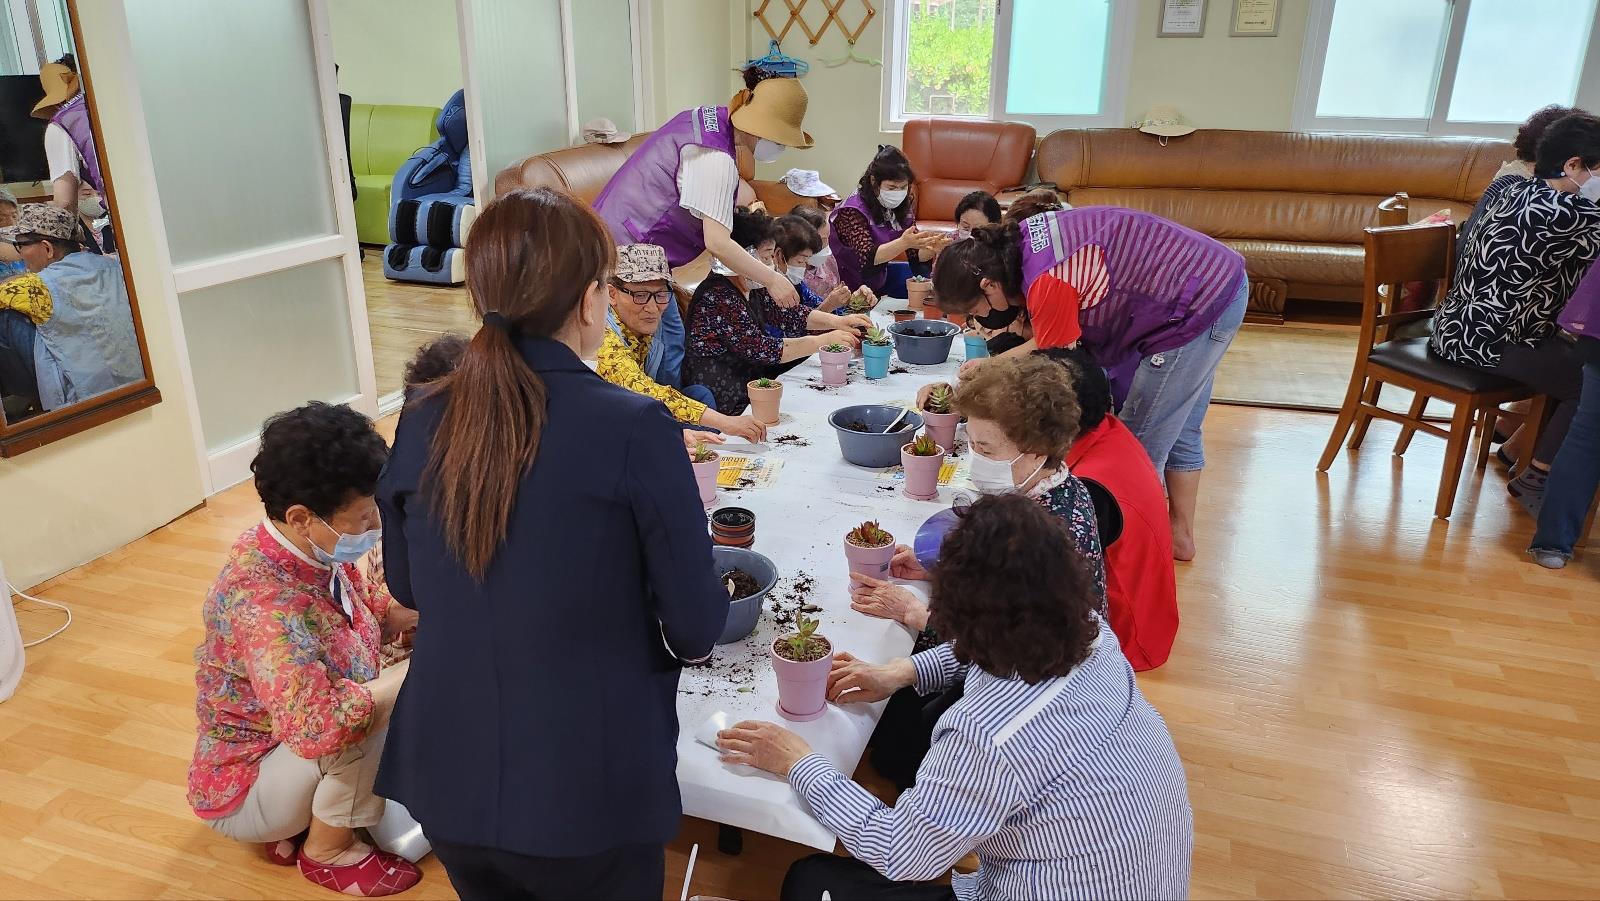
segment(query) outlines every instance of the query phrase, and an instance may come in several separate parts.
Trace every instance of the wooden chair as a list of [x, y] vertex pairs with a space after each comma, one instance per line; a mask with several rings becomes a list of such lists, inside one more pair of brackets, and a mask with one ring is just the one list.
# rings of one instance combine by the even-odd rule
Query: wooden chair
[[[1327, 471], [1347, 433], [1351, 450], [1359, 447], [1373, 418], [1400, 423], [1403, 433], [1394, 453], [1403, 454], [1416, 431], [1447, 440], [1446, 458], [1436, 501], [1435, 515], [1446, 520], [1451, 512], [1473, 428], [1479, 429], [1478, 468], [1486, 464], [1495, 410], [1502, 404], [1533, 397], [1533, 391], [1520, 383], [1447, 362], [1431, 353], [1426, 337], [1394, 338], [1397, 328], [1431, 317], [1447, 290], [1454, 263], [1454, 227], [1446, 223], [1369, 228], [1365, 230], [1365, 271], [1361, 331], [1352, 376], [1337, 421], [1317, 467], [1319, 471]], [[1405, 414], [1378, 406], [1383, 385], [1390, 384], [1415, 392], [1415, 400]], [[1434, 283], [1436, 288], [1420, 307], [1403, 312], [1398, 311], [1407, 283]], [[1430, 398], [1455, 406], [1448, 430], [1422, 419]]]

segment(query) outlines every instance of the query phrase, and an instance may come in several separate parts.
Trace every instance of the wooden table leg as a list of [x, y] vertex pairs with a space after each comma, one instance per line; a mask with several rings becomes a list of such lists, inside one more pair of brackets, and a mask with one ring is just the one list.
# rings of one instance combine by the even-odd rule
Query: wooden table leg
[[744, 836], [740, 828], [719, 823], [717, 847], [719, 851], [730, 856], [737, 856], [742, 853]]

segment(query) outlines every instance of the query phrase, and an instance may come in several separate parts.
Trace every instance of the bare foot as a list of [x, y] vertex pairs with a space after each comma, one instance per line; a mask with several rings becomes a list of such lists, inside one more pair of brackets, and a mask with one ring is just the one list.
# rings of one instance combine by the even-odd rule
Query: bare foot
[[1192, 561], [1196, 555], [1196, 548], [1193, 535], [1180, 530], [1176, 523], [1173, 523], [1173, 559], [1180, 561]]

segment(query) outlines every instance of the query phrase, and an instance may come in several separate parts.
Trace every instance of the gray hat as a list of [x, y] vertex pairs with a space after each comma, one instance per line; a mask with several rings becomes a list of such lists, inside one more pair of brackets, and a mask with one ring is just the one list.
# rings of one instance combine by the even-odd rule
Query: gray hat
[[614, 275], [620, 281], [626, 284], [633, 284], [660, 280], [671, 281], [671, 271], [665, 251], [659, 245], [639, 243], [617, 247], [617, 264]]
[[20, 206], [17, 225], [0, 229], [0, 241], [15, 244], [18, 237], [33, 234], [46, 238], [77, 241], [78, 220], [73, 213], [54, 204], [40, 203], [28, 203]]

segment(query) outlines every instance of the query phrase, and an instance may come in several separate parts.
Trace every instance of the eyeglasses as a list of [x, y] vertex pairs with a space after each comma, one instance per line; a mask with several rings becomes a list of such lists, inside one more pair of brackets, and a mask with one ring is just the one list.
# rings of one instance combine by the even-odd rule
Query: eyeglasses
[[668, 303], [672, 296], [671, 288], [666, 288], [655, 291], [637, 291], [615, 285], [617, 291], [630, 297], [634, 303], [641, 306], [651, 302], [662, 306]]

